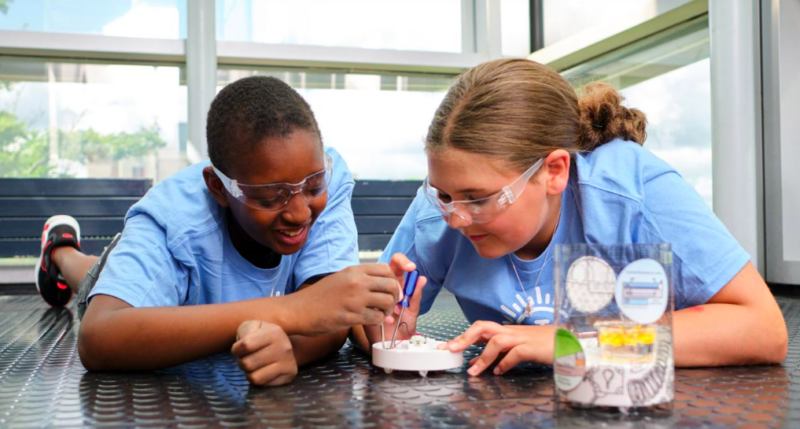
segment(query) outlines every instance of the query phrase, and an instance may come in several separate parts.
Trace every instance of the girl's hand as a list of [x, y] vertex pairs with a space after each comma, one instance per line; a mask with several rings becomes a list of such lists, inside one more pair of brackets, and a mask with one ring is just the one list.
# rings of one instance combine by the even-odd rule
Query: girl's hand
[[[414, 292], [409, 301], [409, 305], [403, 313], [403, 319], [399, 321], [397, 320], [401, 307], [399, 303], [395, 305], [393, 314], [384, 320], [384, 326], [386, 337], [386, 341], [390, 341], [396, 325], [399, 323], [404, 325], [398, 330], [398, 338], [403, 338], [411, 333], [415, 332], [422, 294], [422, 290], [427, 282], [427, 279], [423, 276], [419, 276]], [[416, 269], [416, 265], [412, 262], [404, 255], [400, 253], [396, 253], [389, 262], [389, 266], [397, 280], [399, 285], [404, 285], [404, 280], [405, 274]], [[370, 345], [381, 341], [381, 336], [380, 325], [363, 326]], [[403, 297], [402, 295], [399, 301], [402, 301]]]
[[443, 347], [453, 352], [462, 351], [471, 345], [487, 343], [482, 355], [471, 360], [468, 375], [475, 376], [480, 374], [495, 362], [499, 360], [493, 372], [497, 375], [503, 374], [521, 362], [526, 361], [552, 365], [553, 359], [554, 333], [553, 326], [535, 326], [513, 325], [504, 326], [494, 322], [484, 321], [477, 321], [469, 328], [463, 334], [448, 342]]
[[256, 385], [267, 386], [278, 386], [291, 382], [297, 374], [298, 369], [290, 340], [284, 331], [277, 325], [257, 320], [242, 322], [237, 331], [237, 340], [232, 347], [231, 352], [237, 359], [238, 366], [245, 372], [247, 380]]

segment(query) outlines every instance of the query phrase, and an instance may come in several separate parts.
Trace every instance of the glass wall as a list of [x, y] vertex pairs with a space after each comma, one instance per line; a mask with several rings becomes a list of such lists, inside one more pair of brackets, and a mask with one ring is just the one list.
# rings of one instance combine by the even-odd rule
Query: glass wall
[[646, 114], [648, 121], [646, 147], [678, 170], [711, 207], [712, 201], [712, 160], [709, 40], [708, 21], [706, 17], [679, 26], [566, 71], [563, 75], [577, 87], [589, 82], [599, 80], [608, 82], [620, 90], [626, 100], [625, 105], [640, 109]]
[[325, 145], [333, 147], [342, 154], [357, 179], [389, 179], [393, 180], [422, 179], [427, 173], [427, 164], [423, 149], [424, 138], [435, 111], [452, 82], [452, 76], [429, 74], [361, 73], [319, 70], [309, 71], [273, 68], [241, 69], [226, 68], [218, 70], [218, 90], [227, 84], [243, 77], [255, 75], [266, 75], [280, 78], [296, 89], [309, 103], [317, 118]]
[[337, 0], [217, 0], [217, 40], [285, 44], [292, 44], [402, 50], [448, 52], [462, 52], [462, 33], [461, 0]]
[[7, 30], [91, 34], [114, 36], [177, 39], [186, 37], [186, 0], [0, 0], [0, 30]]
[[530, 44], [530, 0], [501, 0], [501, 25], [502, 55], [507, 56], [524, 57], [531, 53]]
[[0, 177], [150, 177], [157, 181], [200, 158], [196, 153], [187, 152], [186, 137], [187, 107], [187, 88], [181, 81], [182, 69], [178, 66], [53, 61], [15, 57], [0, 57]]
[[612, 27], [618, 32], [646, 21], [677, 7], [692, 1], [691, 0], [543, 0], [543, 8], [544, 46], [550, 45], [571, 37], [590, 32], [601, 26]]

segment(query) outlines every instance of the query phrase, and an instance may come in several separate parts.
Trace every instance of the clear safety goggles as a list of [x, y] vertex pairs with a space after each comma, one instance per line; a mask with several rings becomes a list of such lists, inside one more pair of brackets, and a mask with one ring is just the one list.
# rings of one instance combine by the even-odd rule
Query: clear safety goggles
[[278, 183], [255, 185], [242, 184], [235, 180], [229, 178], [216, 168], [212, 166], [216, 174], [220, 179], [228, 193], [241, 202], [253, 208], [260, 210], [279, 210], [286, 206], [293, 196], [297, 194], [301, 194], [307, 203], [320, 196], [326, 191], [331, 179], [332, 171], [332, 161], [327, 152], [324, 156], [325, 169], [308, 176], [299, 183]]
[[470, 200], [449, 201], [449, 197], [443, 197], [439, 190], [431, 186], [427, 177], [423, 183], [423, 190], [430, 203], [448, 220], [453, 213], [469, 223], [486, 223], [496, 218], [518, 199], [523, 192], [528, 181], [543, 165], [543, 157], [510, 184], [502, 188], [502, 190], [485, 198]]

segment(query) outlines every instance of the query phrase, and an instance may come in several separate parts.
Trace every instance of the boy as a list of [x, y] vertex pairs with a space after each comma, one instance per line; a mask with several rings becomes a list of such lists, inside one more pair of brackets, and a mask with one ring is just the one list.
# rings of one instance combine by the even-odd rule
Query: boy
[[[230, 84], [217, 95], [208, 113], [207, 134], [209, 161], [191, 166], [162, 181], [127, 212], [123, 236], [117, 237], [99, 259], [80, 253], [80, 226], [69, 216], [55, 216], [45, 226], [41, 259], [37, 272], [37, 288], [50, 305], [64, 305], [76, 289], [82, 318], [78, 344], [81, 360], [89, 370], [147, 370], [167, 367], [231, 349], [251, 383], [277, 385], [291, 381], [300, 366], [340, 349], [351, 326], [377, 324], [389, 317], [400, 293], [396, 275], [384, 264], [358, 265], [357, 236], [350, 203], [354, 180], [337, 152], [323, 149], [320, 133], [311, 109], [298, 93], [277, 78], [249, 77]], [[80, 307], [89, 303], [84, 316]]]

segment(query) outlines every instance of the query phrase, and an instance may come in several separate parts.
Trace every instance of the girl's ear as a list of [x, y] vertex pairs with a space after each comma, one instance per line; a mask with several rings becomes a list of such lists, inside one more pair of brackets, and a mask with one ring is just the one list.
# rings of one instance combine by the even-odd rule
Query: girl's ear
[[215, 173], [212, 167], [205, 167], [203, 170], [203, 177], [207, 187], [214, 198], [222, 207], [228, 207], [229, 205], [226, 194], [226, 191], [222, 182]]
[[565, 190], [568, 184], [571, 158], [569, 152], [562, 149], [557, 149], [549, 154], [545, 159], [542, 168], [546, 177], [546, 190], [548, 195], [559, 195]]

